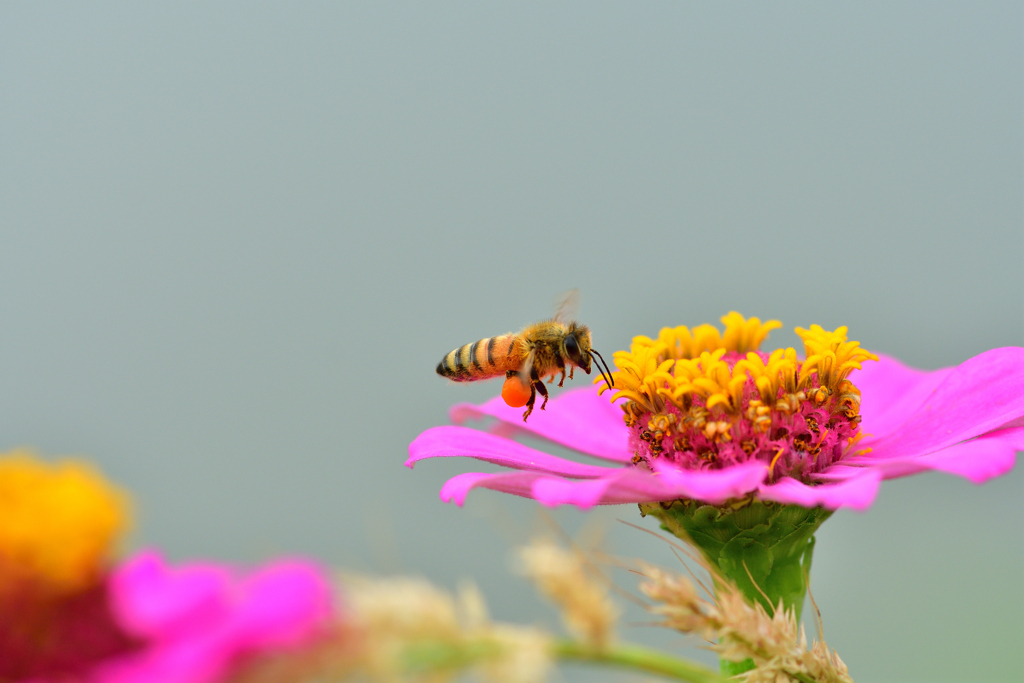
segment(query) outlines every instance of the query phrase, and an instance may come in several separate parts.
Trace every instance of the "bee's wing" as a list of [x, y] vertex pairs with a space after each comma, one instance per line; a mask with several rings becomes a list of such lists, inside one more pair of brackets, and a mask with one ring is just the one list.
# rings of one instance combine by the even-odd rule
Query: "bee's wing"
[[575, 288], [562, 294], [557, 304], [555, 313], [553, 320], [560, 322], [567, 322], [575, 318], [579, 310], [580, 298], [579, 289]]
[[524, 386], [529, 387], [532, 380], [531, 375], [533, 368], [535, 356], [535, 351], [531, 349], [518, 373], [520, 379]]

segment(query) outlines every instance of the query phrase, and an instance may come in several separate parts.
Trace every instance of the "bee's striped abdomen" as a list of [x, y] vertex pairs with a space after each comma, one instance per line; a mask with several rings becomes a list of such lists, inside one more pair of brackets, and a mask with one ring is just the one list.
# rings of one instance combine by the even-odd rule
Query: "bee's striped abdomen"
[[522, 360], [515, 341], [515, 335], [507, 334], [495, 337], [482, 339], [449, 352], [435, 368], [438, 374], [456, 381], [469, 381], [502, 375], [509, 369], [517, 369]]

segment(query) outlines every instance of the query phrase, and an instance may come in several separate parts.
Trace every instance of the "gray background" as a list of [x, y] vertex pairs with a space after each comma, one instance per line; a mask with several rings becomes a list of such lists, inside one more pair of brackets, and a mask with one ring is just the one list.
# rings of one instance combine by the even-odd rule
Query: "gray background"
[[[404, 469], [407, 443], [428, 426], [444, 423], [450, 403], [492, 397], [499, 385], [454, 386], [433, 375], [437, 360], [455, 346], [546, 317], [559, 291], [581, 288], [582, 314], [606, 355], [663, 325], [711, 323], [731, 309], [796, 326], [849, 324], [853, 339], [927, 369], [950, 365], [995, 346], [1024, 344], [1022, 193], [1022, 11], [1018, 3], [885, 3], [828, 4], [461, 4], [74, 6], [3, 4], [0, 17], [0, 443], [34, 445], [47, 454], [85, 453], [136, 494], [139, 523], [132, 545], [157, 544], [173, 556], [255, 561], [282, 553], [303, 553], [358, 570], [419, 572], [445, 585], [475, 576], [500, 619], [557, 621], [506, 568], [509, 548], [538, 526], [535, 503], [477, 491], [462, 510], [437, 501], [444, 479], [476, 465], [436, 461]], [[982, 488], [938, 474], [887, 483], [867, 514], [840, 512], [821, 530], [812, 587], [824, 613], [826, 635], [860, 681], [1017, 679], [1024, 631], [1024, 473], [1019, 470]], [[605, 530], [611, 550], [672, 565], [666, 546], [613, 520], [637, 518], [628, 505], [586, 515], [567, 509], [552, 516], [572, 534], [588, 523]], [[682, 640], [641, 625], [649, 617], [630, 613], [623, 636], [676, 648]], [[639, 680], [578, 670], [563, 674], [569, 680]], [[766, 347], [796, 343], [792, 332], [776, 333]]]

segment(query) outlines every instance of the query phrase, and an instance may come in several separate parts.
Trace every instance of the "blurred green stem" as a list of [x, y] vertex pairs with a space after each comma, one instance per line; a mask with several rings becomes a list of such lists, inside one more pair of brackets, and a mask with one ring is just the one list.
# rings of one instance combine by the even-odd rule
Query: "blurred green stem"
[[600, 650], [569, 640], [561, 640], [554, 645], [553, 652], [556, 658], [563, 661], [573, 661], [612, 665], [623, 668], [659, 675], [665, 678], [693, 683], [724, 683], [728, 680], [713, 670], [696, 663], [674, 657], [659, 651], [633, 644], [619, 644]]

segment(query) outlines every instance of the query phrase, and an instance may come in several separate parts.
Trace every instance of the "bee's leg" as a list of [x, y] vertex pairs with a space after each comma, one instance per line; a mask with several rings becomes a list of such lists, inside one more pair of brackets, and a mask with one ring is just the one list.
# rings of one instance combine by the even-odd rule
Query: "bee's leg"
[[543, 382], [538, 381], [535, 385], [537, 390], [544, 398], [543, 403], [542, 401], [541, 409], [544, 410], [549, 396], [548, 391]]
[[[562, 387], [566, 377], [566, 373], [565, 364], [563, 360], [559, 354], [555, 356], [557, 366], [561, 372], [561, 378], [558, 385], [560, 387]], [[552, 375], [552, 382], [555, 375]]]
[[531, 384], [531, 396], [528, 404], [528, 409], [524, 417], [524, 421], [528, 415], [532, 412], [532, 408], [534, 404], [536, 393], [538, 392], [545, 398], [541, 406], [542, 411], [545, 407], [548, 399], [548, 392], [542, 380], [539, 376], [535, 366], [530, 372]]
[[529, 399], [526, 405], [526, 409], [523, 415], [523, 421], [526, 422], [528, 417], [532, 412], [535, 402], [536, 395], [536, 391], [532, 382], [531, 383], [531, 394]]
[[568, 376], [571, 381], [573, 378], [574, 366], [570, 365], [569, 368], [569, 374]]

